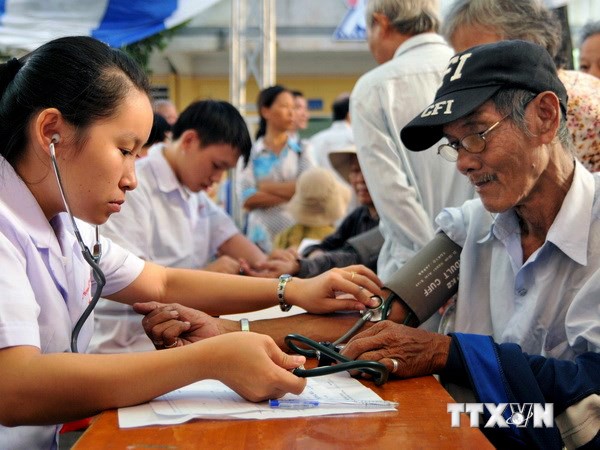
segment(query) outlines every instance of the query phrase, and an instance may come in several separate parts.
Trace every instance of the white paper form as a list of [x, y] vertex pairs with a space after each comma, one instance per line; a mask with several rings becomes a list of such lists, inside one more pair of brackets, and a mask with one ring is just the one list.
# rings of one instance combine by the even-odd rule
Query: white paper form
[[[286, 409], [274, 409], [268, 406], [268, 402], [252, 403], [245, 400], [219, 381], [213, 380], [204, 380], [176, 390], [162, 396], [144, 405], [119, 409], [118, 414], [120, 428], [128, 428], [159, 424], [177, 424], [196, 418], [219, 419], [268, 419], [318, 416], [335, 414], [366, 413], [396, 411], [393, 406], [366, 409], [359, 406], [354, 407], [347, 404], [333, 405], [322, 405], [315, 408], [294, 410]], [[382, 401], [376, 393], [345, 373], [341, 373], [307, 379], [307, 386], [300, 396], [288, 394], [282, 398], [294, 398], [306, 400], [316, 400], [329, 403], [342, 402]]]

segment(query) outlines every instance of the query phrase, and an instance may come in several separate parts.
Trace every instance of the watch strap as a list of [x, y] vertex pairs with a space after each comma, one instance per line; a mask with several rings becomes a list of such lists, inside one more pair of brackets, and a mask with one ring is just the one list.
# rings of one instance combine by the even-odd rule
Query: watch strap
[[279, 277], [279, 281], [277, 287], [277, 296], [279, 303], [280, 308], [284, 313], [290, 310], [292, 306], [285, 301], [285, 289], [288, 282], [292, 281], [292, 276], [288, 274], [284, 274]]

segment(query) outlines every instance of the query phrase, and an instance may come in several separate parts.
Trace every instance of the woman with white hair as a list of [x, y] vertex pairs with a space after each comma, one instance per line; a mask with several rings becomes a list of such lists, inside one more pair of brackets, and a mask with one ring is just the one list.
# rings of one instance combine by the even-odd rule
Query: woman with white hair
[[[498, 41], [519, 39], [533, 42], [545, 48], [556, 60], [561, 44], [561, 25], [553, 13], [538, 0], [455, 0], [447, 12], [441, 29], [442, 33], [456, 51], [460, 52], [474, 46]], [[583, 73], [559, 67], [559, 76], [566, 88], [569, 96], [567, 115], [567, 124], [572, 137], [577, 158], [591, 171], [600, 171], [600, 99], [597, 94], [600, 90], [600, 81]]]

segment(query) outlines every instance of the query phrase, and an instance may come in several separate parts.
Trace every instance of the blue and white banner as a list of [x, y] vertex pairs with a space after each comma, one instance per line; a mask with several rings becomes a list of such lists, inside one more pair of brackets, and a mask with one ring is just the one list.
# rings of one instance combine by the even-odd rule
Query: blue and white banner
[[71, 35], [87, 35], [92, 36], [114, 47], [119, 47], [138, 41], [163, 30], [171, 28], [188, 20], [220, 0], [0, 0], [0, 50], [32, 50], [44, 43], [59, 37]]
[[366, 40], [365, 8], [367, 0], [346, 0], [348, 11], [334, 32], [333, 39], [337, 41], [362, 41]]

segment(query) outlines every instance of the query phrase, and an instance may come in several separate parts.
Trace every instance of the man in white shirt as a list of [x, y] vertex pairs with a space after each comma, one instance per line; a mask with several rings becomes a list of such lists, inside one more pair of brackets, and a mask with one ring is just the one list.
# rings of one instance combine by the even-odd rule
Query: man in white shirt
[[312, 145], [312, 158], [317, 166], [326, 168], [332, 171], [338, 175], [339, 179], [345, 181], [333, 168], [329, 159], [329, 153], [335, 150], [345, 149], [354, 146], [354, 139], [350, 122], [350, 115], [349, 111], [350, 105], [350, 98], [349, 94], [345, 93], [337, 97], [332, 104], [332, 117], [333, 121], [331, 126], [317, 133], [310, 138], [310, 142]]
[[[460, 205], [475, 194], [471, 185], [450, 165], [445, 164], [433, 151], [416, 153], [407, 151], [400, 139], [400, 130], [433, 100], [436, 90], [441, 83], [444, 71], [454, 52], [436, 32], [439, 25], [434, 0], [422, 0], [407, 2], [400, 0], [370, 0], [367, 5], [366, 20], [370, 51], [380, 65], [360, 78], [351, 94], [351, 108], [352, 126], [360, 164], [368, 187], [380, 217], [380, 227], [385, 240], [378, 262], [378, 275], [385, 282], [416, 252], [433, 238], [435, 229], [434, 218], [444, 207]], [[439, 188], [439, 180], [444, 180], [444, 189]]]
[[332, 105], [332, 117], [333, 121], [331, 126], [313, 135], [309, 140], [310, 144], [311, 158], [314, 164], [319, 167], [323, 167], [334, 173], [338, 180], [348, 187], [353, 193], [347, 209], [348, 213], [352, 212], [359, 204], [357, 200], [352, 187], [333, 167], [329, 158], [329, 154], [335, 151], [339, 151], [354, 148], [354, 139], [352, 129], [350, 122], [350, 97], [349, 93], [341, 93], [334, 101]]
[[[224, 171], [234, 167], [241, 155], [247, 162], [251, 147], [251, 140], [244, 119], [230, 103], [215, 101], [200, 101], [192, 104], [182, 113], [173, 127], [173, 141], [166, 144], [159, 144], [151, 148], [147, 157], [138, 161], [136, 165], [138, 187], [129, 193], [120, 213], [112, 217], [101, 229], [102, 234], [144, 259], [169, 267], [200, 269], [226, 273], [239, 273], [241, 259], [254, 268], [267, 259], [266, 255], [240, 232], [225, 211], [214, 203], [204, 191], [221, 179]], [[101, 299], [95, 310], [95, 332], [89, 347], [90, 353], [118, 353], [154, 349], [141, 327], [139, 315], [129, 306]]]

